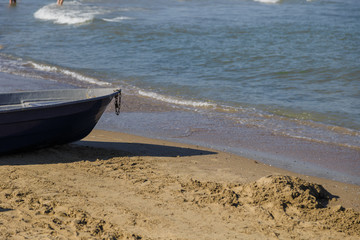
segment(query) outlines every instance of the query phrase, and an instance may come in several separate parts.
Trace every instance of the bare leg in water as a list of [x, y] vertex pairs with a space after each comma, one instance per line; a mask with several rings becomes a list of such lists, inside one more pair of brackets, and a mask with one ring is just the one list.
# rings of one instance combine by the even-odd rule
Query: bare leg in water
[[57, 4], [61, 6], [62, 5], [64, 0], [57, 0]]

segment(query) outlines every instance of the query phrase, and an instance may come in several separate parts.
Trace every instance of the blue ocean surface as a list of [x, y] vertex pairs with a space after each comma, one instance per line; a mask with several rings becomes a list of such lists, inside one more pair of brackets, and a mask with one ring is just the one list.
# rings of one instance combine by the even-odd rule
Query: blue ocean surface
[[[347, 167], [355, 169], [352, 175], [360, 178], [360, 86], [360, 0], [153, 0], [149, 1], [141, 0], [65, 0], [63, 6], [57, 6], [55, 0], [18, 0], [17, 6], [10, 7], [5, 0], [0, 5], [0, 72], [28, 78], [39, 79], [83, 87], [95, 87], [118, 86], [126, 93], [186, 109], [187, 113], [168, 115], [164, 117], [169, 122], [179, 121], [189, 136], [196, 132], [199, 137], [196, 141], [206, 140], [212, 130], [222, 132], [222, 145], [233, 150], [245, 147], [236, 139], [244, 128], [258, 129], [251, 132], [255, 137], [259, 129], [264, 129], [266, 137], [276, 136], [344, 148], [352, 152], [347, 159], [352, 163]], [[0, 91], [10, 90], [8, 78], [0, 78]], [[194, 124], [194, 118], [202, 122], [190, 129], [187, 124]], [[173, 129], [167, 136], [177, 135], [178, 129]], [[157, 124], [158, 120], [148, 117], [151, 124]], [[205, 124], [212, 117], [217, 124]], [[214, 134], [210, 142], [215, 142], [218, 134]], [[121, 131], [127, 126], [115, 126]], [[159, 127], [159, 131], [166, 126], [165, 122]], [[147, 123], [138, 133], [149, 127]], [[207, 129], [208, 136], [200, 129]], [[151, 113], [159, 116], [164, 113]]]

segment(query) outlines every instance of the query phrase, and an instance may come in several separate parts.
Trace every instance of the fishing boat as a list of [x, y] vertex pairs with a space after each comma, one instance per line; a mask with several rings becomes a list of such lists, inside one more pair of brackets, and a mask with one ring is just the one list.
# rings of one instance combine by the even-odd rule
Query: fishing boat
[[0, 93], [0, 153], [12, 152], [25, 149], [39, 148], [68, 143], [79, 140], [87, 136], [96, 125], [109, 103], [115, 98], [115, 110], [118, 115], [120, 112], [121, 90], [112, 88], [98, 88], [96, 89], [72, 89], [50, 90], [35, 91], [8, 93]]

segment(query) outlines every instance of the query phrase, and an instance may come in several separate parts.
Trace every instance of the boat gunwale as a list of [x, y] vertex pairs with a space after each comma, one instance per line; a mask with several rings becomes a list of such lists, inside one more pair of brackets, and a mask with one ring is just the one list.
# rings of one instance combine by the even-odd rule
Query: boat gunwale
[[[119, 88], [98, 88], [98, 89], [106, 91], [107, 90], [113, 90], [113, 93], [111, 93], [104, 95], [83, 99], [73, 100], [70, 99], [63, 102], [38, 106], [28, 106], [10, 109], [3, 109], [3, 111], [0, 107], [0, 115], [3, 114], [15, 112], [24, 112], [33, 110], [46, 109], [60, 107], [79, 103], [86, 102], [96, 101], [102, 99], [115, 96], [115, 95], [120, 94], [121, 94], [121, 89]], [[63, 91], [67, 91], [86, 90], [86, 91], [97, 90], [97, 88], [91, 88], [87, 89], [83, 88], [78, 88], [80, 89], [58, 89], [50, 90], [28, 91], [20, 92], [0, 93], [1, 94], [11, 94], [32, 93], [36, 93], [40, 92], [44, 93], [49, 92]], [[19, 107], [23, 104], [19, 103]]]

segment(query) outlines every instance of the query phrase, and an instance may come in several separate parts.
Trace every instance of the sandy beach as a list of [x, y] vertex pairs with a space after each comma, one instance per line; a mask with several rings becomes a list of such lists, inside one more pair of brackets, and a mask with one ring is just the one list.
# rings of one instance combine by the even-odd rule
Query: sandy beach
[[151, 139], [115, 132], [94, 130], [88, 137], [77, 143], [29, 152], [0, 156], [0, 239], [7, 239], [360, 239], [360, 186], [347, 184], [293, 173], [234, 155], [194, 146]]
[[[80, 141], [65, 145], [0, 155], [0, 240], [45, 239], [63, 240], [108, 239], [198, 240], [225, 239], [360, 239], [360, 60], [360, 0], [313, 1], [309, 0], [189, 1], [96, 1], [65, 1], [61, 7], [54, 1], [31, 0], [9, 7], [5, 0], [0, 8], [0, 22], [4, 23], [0, 31], [0, 93], [51, 89], [114, 88], [122, 90], [121, 115], [114, 114], [114, 103], [110, 104], [91, 134]], [[30, 99], [22, 99], [23, 105], [40, 105]], [[48, 105], [62, 101], [62, 96], [54, 97]], [[37, 129], [41, 126], [34, 121], [26, 121]], [[17, 132], [29, 134], [20, 127]], [[9, 110], [1, 110], [7, 117]], [[10, 146], [21, 145], [17, 141]]]

